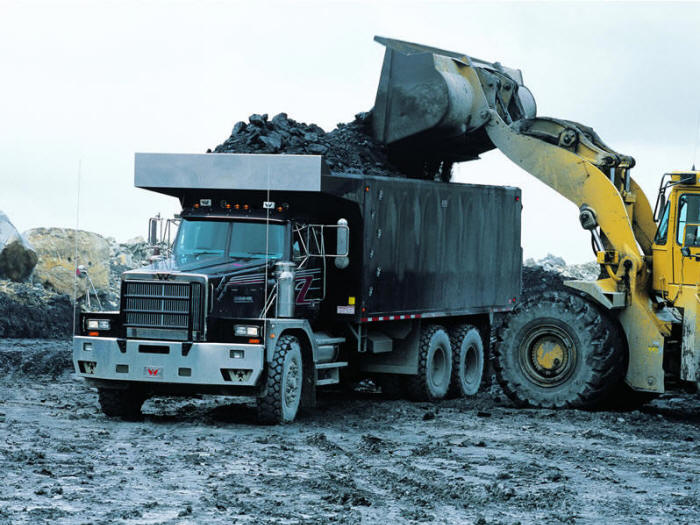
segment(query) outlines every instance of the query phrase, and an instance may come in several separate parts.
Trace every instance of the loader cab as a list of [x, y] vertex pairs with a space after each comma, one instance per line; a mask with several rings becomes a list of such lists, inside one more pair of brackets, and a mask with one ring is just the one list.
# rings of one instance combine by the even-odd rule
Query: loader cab
[[658, 225], [652, 248], [653, 268], [653, 288], [667, 299], [673, 299], [680, 285], [696, 285], [700, 276], [700, 187], [698, 183], [698, 172], [675, 172], [663, 175], [655, 211], [655, 219]]

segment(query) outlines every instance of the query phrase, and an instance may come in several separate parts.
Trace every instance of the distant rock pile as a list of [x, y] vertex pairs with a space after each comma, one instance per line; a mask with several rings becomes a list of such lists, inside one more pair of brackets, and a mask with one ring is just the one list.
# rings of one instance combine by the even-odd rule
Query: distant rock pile
[[21, 234], [17, 230], [4, 212], [0, 211], [0, 278], [6, 278], [18, 282], [25, 280], [32, 272], [38, 260], [37, 254], [33, 248]]
[[563, 258], [549, 254], [541, 260], [527, 259], [524, 263], [522, 272], [523, 282], [523, 295], [528, 295], [549, 290], [569, 289], [563, 283], [567, 280], [596, 280], [600, 272], [600, 266], [595, 262], [572, 265], [567, 265]]
[[229, 138], [214, 149], [214, 153], [277, 153], [322, 155], [332, 172], [355, 173], [383, 176], [407, 176], [391, 163], [385, 146], [375, 141], [371, 133], [371, 113], [359, 113], [353, 122], [338, 124], [334, 130], [327, 133], [319, 125], [301, 123], [289, 118], [286, 113], [281, 113], [268, 120], [268, 114], [254, 114], [249, 117], [249, 121], [236, 123]]
[[[120, 276], [124, 271], [138, 267], [148, 262], [151, 253], [145, 240], [140, 237], [121, 243], [90, 232], [56, 228], [38, 228], [14, 236], [30, 247], [29, 240], [34, 248], [30, 248], [35, 257], [32, 271], [22, 279], [15, 275], [15, 280], [7, 279], [5, 273], [0, 279], [0, 338], [68, 338], [73, 332], [73, 308], [72, 299], [75, 287], [78, 299], [78, 308], [105, 309], [115, 310], [119, 307]], [[10, 254], [23, 260], [24, 252], [13, 250]], [[76, 267], [83, 267], [82, 277], [76, 277]], [[9, 257], [10, 265], [18, 265]], [[76, 239], [77, 243], [77, 262], [76, 257]]]

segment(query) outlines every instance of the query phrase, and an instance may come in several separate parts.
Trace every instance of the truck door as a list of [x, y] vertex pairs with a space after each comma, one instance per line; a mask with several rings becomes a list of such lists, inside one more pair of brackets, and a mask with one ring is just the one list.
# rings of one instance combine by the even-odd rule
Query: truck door
[[[679, 196], [675, 225], [676, 225], [675, 238], [673, 242], [673, 271], [675, 284], [696, 285], [700, 274], [700, 261], [696, 260], [696, 256], [700, 257], [700, 194], [690, 193], [684, 193]], [[683, 246], [689, 249], [691, 257], [683, 256], [681, 250]]]
[[652, 247], [653, 289], [662, 293], [668, 291], [668, 286], [673, 279], [673, 238], [669, 241], [669, 217], [671, 209], [671, 202], [667, 201], [661, 216]]
[[315, 241], [309, 226], [295, 225], [293, 229], [293, 259], [297, 266], [295, 277], [296, 301], [297, 307], [305, 307], [312, 308], [323, 299], [324, 291], [324, 261], [322, 257], [315, 256], [317, 249]]

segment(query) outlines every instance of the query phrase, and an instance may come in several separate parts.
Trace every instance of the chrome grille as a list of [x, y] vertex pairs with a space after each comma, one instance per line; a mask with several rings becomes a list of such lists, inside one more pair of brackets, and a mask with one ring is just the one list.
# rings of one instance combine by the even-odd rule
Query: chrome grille
[[201, 289], [201, 283], [179, 282], [141, 281], [125, 281], [123, 285], [122, 308], [125, 318], [125, 326], [129, 327], [185, 330], [200, 331], [202, 326]]

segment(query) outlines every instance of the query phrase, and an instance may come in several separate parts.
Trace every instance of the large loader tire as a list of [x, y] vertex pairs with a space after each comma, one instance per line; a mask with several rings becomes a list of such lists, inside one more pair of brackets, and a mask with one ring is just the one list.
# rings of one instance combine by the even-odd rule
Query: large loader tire
[[625, 350], [618, 335], [618, 328], [606, 313], [584, 298], [562, 291], [556, 291], [537, 295], [525, 301], [506, 317], [499, 331], [493, 357], [493, 362], [498, 380], [506, 394], [519, 406], [554, 408], [592, 408], [600, 406], [609, 394], [621, 382], [625, 369]]
[[413, 376], [406, 376], [406, 385], [408, 393], [413, 399], [421, 401], [433, 401], [443, 399], [447, 394], [450, 384], [452, 365], [452, 353], [450, 340], [447, 331], [441, 325], [426, 325], [422, 329], [418, 352], [418, 373]]
[[484, 372], [484, 347], [481, 335], [478, 329], [472, 325], [465, 324], [457, 326], [450, 331], [450, 338], [452, 346], [452, 376], [448, 396], [453, 397], [474, 396], [480, 389]]
[[271, 362], [268, 366], [263, 396], [257, 398], [257, 414], [258, 422], [265, 424], [276, 424], [292, 422], [296, 416], [300, 405], [304, 373], [300, 342], [295, 336], [285, 335], [278, 339]]
[[146, 394], [142, 391], [133, 387], [125, 389], [117, 389], [100, 387], [98, 390], [98, 399], [102, 412], [109, 417], [118, 418], [128, 421], [136, 421], [142, 418], [141, 408], [146, 399]]

